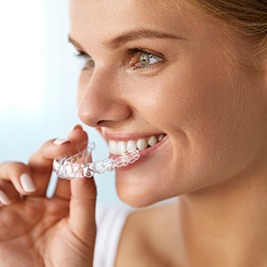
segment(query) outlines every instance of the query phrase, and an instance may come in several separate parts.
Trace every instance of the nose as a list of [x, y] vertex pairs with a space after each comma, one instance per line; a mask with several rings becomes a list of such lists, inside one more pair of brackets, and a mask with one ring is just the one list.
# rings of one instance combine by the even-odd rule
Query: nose
[[82, 73], [79, 81], [78, 96], [78, 115], [82, 122], [89, 126], [94, 127], [101, 127], [108, 126], [110, 127], [124, 121], [131, 116], [131, 109], [123, 95], [122, 89], [123, 87], [117, 76], [109, 69], [103, 70], [99, 70], [95, 69], [89, 79], [86, 73]]

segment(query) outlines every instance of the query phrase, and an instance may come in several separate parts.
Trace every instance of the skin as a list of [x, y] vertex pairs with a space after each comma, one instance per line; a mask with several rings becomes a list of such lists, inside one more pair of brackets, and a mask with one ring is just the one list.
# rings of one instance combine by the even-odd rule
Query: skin
[[[79, 116], [83, 123], [98, 129], [106, 140], [130, 140], [163, 133], [167, 136], [158, 146], [142, 154], [140, 160], [126, 169], [117, 169], [116, 174], [116, 188], [121, 199], [128, 204], [137, 207], [143, 207], [176, 196], [181, 196], [174, 203], [135, 212], [127, 220], [119, 245], [115, 266], [170, 266], [193, 267], [226, 266], [245, 267], [266, 266], [267, 235], [266, 231], [267, 215], [264, 211], [267, 198], [266, 190], [267, 158], [267, 124], [266, 120], [267, 64], [262, 59], [260, 71], [252, 71], [241, 67], [242, 52], [235, 44], [239, 44], [238, 36], [220, 23], [208, 20], [195, 14], [181, 1], [169, 1], [167, 5], [155, 0], [155, 5], [143, 0], [117, 1], [72, 0], [70, 4], [70, 38], [75, 47], [90, 60], [82, 71], [79, 82], [77, 99]], [[0, 209], [0, 226], [6, 227], [0, 238], [0, 266], [9, 260], [9, 266], [91, 266], [95, 234], [94, 212], [96, 196], [96, 190], [93, 179], [68, 182], [60, 181], [54, 198], [48, 201], [43, 195], [50, 175], [52, 159], [67, 152], [75, 153], [76, 146], [87, 143], [87, 134], [79, 127], [70, 132], [67, 143], [57, 147], [51, 139], [32, 157], [28, 165], [20, 163], [4, 163], [0, 166], [1, 188], [11, 197], [12, 205]], [[129, 49], [138, 48], [158, 56], [151, 65], [141, 68], [138, 62], [140, 53], [129, 53]], [[18, 180], [19, 174], [30, 173], [38, 190], [30, 194], [24, 191]], [[142, 35], [124, 34], [140, 29], [147, 29]], [[151, 36], [151, 31], [160, 31], [161, 35]], [[16, 191], [28, 197], [20, 200]], [[15, 227], [17, 220], [22, 222], [19, 227]], [[174, 8], [178, 2], [180, 9]]]
[[[251, 75], [237, 65], [238, 56], [233, 57], [227, 46], [234, 46], [225, 40], [226, 29], [219, 25], [188, 14], [184, 10], [179, 11], [162, 6], [163, 11], [160, 17], [155, 6], [155, 12], [148, 2], [126, 1], [123, 5], [117, 1], [107, 4], [100, 1], [72, 1], [70, 36], [80, 45], [77, 49], [81, 49], [95, 60], [95, 68], [84, 68], [81, 75], [78, 94], [79, 117], [85, 124], [100, 128], [103, 135], [109, 139], [122, 140], [136, 139], [159, 133], [167, 134], [166, 140], [154, 153], [150, 153], [145, 160], [136, 165], [129, 171], [117, 170], [117, 190], [120, 197], [130, 205], [141, 206], [151, 204], [157, 201], [209, 186], [237, 176], [242, 176], [244, 172], [252, 171], [255, 164], [266, 164], [266, 158], [262, 151], [266, 148], [266, 97], [264, 97], [266, 85], [258, 74]], [[147, 50], [162, 54], [167, 59], [144, 69], [132, 70], [131, 58], [127, 53], [127, 49], [142, 47]], [[102, 45], [110, 42], [123, 33], [142, 28], [152, 30], [156, 28], [158, 30], [178, 37], [176, 38], [143, 38], [122, 43], [119, 47]], [[251, 129], [259, 130], [252, 133]]]
[[[87, 266], [91, 266], [95, 236], [95, 224], [94, 215], [95, 211], [96, 189], [93, 179], [86, 179], [69, 182], [65, 180], [60, 180], [57, 186], [54, 197], [48, 200], [45, 196], [48, 182], [51, 174], [53, 158], [57, 158], [68, 153], [73, 153], [77, 152], [77, 148], [86, 145], [87, 139], [87, 135], [80, 126], [76, 126], [70, 133], [67, 141], [64, 145], [60, 146], [54, 144], [54, 139], [48, 141], [35, 153], [31, 157], [27, 165], [19, 162], [5, 162], [0, 165], [0, 175], [1, 179], [0, 186], [1, 190], [9, 197], [11, 204], [6, 206], [1, 205], [0, 212], [0, 224], [2, 230], [0, 236], [0, 266], [56, 266], [60, 267]], [[36, 187], [36, 191], [30, 193], [25, 191], [22, 186], [19, 179], [20, 175], [25, 173], [31, 176]], [[24, 198], [19, 197], [20, 193]]]

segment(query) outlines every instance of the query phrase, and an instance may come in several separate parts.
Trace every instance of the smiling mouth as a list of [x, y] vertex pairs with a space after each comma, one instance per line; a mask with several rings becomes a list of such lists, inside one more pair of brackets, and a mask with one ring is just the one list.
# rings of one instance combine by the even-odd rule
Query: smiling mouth
[[142, 151], [146, 149], [154, 146], [163, 140], [166, 135], [167, 134], [162, 134], [158, 135], [153, 135], [146, 138], [141, 138], [136, 140], [122, 141], [117, 141], [111, 140], [108, 142], [109, 148], [109, 153], [113, 155], [122, 154], [136, 150]]

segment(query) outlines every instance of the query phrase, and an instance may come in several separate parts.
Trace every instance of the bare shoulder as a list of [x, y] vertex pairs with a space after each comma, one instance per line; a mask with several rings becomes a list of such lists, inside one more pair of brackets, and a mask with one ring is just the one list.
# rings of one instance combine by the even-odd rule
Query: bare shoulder
[[127, 219], [121, 237], [118, 249], [117, 257], [115, 266], [120, 267], [125, 266], [130, 267], [139, 266], [147, 267], [155, 266], [153, 267], [162, 266], [169, 266], [166, 261], [169, 261], [170, 257], [167, 253], [173, 251], [169, 249], [172, 245], [170, 238], [173, 238], [173, 231], [177, 222], [177, 202], [172, 202], [167, 204], [161, 205], [139, 210], [131, 214]]

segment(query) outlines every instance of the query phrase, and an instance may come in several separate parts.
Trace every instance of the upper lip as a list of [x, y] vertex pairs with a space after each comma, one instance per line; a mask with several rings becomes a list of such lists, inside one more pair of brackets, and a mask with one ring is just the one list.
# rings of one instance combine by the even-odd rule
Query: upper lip
[[149, 137], [152, 136], [157, 136], [166, 134], [162, 132], [146, 133], [113, 133], [102, 131], [102, 133], [103, 137], [107, 140], [114, 141], [123, 141], [136, 140]]

